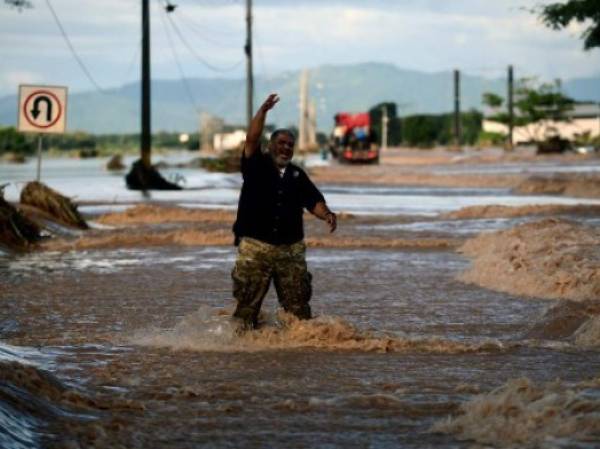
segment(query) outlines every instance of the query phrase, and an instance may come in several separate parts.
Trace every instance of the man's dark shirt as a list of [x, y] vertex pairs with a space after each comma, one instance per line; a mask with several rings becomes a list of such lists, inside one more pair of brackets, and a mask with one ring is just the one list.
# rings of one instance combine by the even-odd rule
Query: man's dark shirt
[[304, 208], [312, 210], [318, 202], [324, 201], [324, 197], [310, 180], [304, 171], [295, 165], [290, 163], [285, 170], [285, 175], [281, 177], [278, 169], [275, 165], [270, 154], [265, 154], [258, 150], [249, 158], [242, 156], [241, 169], [244, 180], [239, 200], [237, 218], [233, 228], [237, 245], [241, 237], [250, 237], [271, 244], [291, 244], [302, 240], [304, 236], [302, 215]]

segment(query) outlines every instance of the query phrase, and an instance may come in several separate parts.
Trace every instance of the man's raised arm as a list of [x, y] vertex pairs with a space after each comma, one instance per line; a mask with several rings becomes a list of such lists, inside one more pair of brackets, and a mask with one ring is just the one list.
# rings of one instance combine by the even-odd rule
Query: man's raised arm
[[258, 110], [252, 120], [249, 127], [244, 148], [244, 157], [249, 158], [260, 148], [260, 142], [263, 131], [267, 113], [279, 100], [278, 94], [270, 94]]

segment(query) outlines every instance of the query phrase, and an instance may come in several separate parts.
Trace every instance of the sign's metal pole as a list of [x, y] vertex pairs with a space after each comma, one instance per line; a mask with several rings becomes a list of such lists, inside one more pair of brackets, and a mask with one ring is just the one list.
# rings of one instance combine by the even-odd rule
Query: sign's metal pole
[[42, 150], [42, 138], [41, 134], [39, 135], [38, 136], [38, 149], [37, 156], [38, 154], [37, 165], [37, 174], [36, 178], [37, 182], [40, 182], [41, 174], [41, 170]]

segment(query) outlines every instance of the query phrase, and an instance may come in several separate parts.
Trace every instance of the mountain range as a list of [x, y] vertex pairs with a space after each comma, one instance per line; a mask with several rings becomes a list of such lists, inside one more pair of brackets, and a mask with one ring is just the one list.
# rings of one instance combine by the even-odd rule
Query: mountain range
[[[309, 94], [317, 105], [317, 125], [320, 130], [327, 131], [332, 127], [334, 113], [342, 111], [357, 112], [364, 111], [381, 102], [396, 102], [399, 115], [418, 113], [439, 113], [453, 110], [453, 75], [452, 71], [431, 73], [402, 69], [394, 65], [378, 63], [362, 63], [353, 65], [323, 65], [309, 70]], [[223, 118], [229, 124], [245, 124], [245, 79], [195, 78], [185, 80], [152, 80], [152, 132], [163, 131], [193, 132], [199, 128], [199, 113], [204, 112]], [[95, 133], [134, 133], [139, 131], [140, 86], [137, 82], [104, 91], [90, 91], [71, 93], [68, 98], [67, 131], [85, 131]], [[269, 121], [279, 126], [296, 125], [298, 121], [299, 87], [300, 71], [287, 71], [271, 77], [255, 77], [255, 107], [271, 92], [278, 92], [283, 101], [270, 114]], [[503, 96], [506, 91], [506, 80], [501, 78], [491, 79], [462, 73], [461, 78], [461, 109], [466, 110], [473, 108], [482, 109], [482, 92], [493, 92]], [[600, 77], [564, 80], [562, 84], [563, 92], [576, 100], [600, 102]], [[0, 125], [14, 125], [17, 119], [17, 95], [0, 97]]]

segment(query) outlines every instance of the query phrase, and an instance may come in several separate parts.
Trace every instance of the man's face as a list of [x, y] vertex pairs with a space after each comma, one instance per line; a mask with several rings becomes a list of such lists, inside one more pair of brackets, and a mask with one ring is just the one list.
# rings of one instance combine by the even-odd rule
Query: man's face
[[274, 140], [270, 141], [269, 145], [270, 153], [277, 167], [282, 168], [286, 167], [290, 163], [293, 156], [295, 142], [293, 137], [283, 131], [277, 135]]

